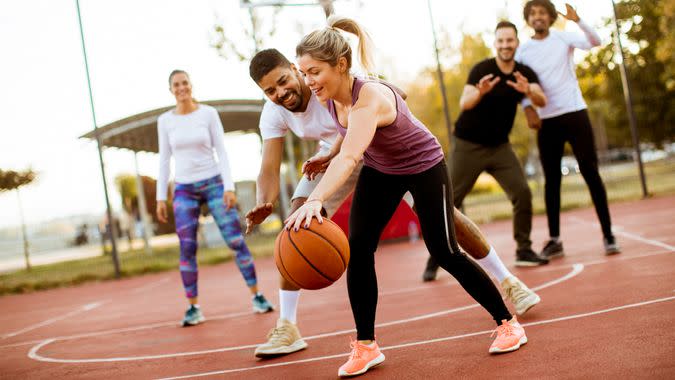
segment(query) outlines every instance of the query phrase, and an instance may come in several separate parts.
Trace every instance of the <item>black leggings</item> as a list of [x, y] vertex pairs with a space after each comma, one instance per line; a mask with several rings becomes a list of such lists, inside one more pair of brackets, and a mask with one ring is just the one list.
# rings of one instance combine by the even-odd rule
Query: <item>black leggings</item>
[[556, 237], [560, 235], [560, 211], [561, 203], [560, 199], [561, 183], [561, 161], [565, 142], [569, 142], [578, 163], [580, 171], [588, 187], [605, 238], [612, 238], [611, 223], [606, 191], [598, 169], [598, 161], [594, 143], [594, 135], [586, 109], [543, 120], [541, 129], [538, 134], [538, 143], [539, 153], [545, 177], [545, 200], [549, 231], [550, 236]]
[[378, 291], [374, 260], [374, 255], [382, 232], [398, 206], [405, 192], [409, 191], [413, 196], [425, 243], [431, 255], [436, 259], [440, 266], [454, 276], [465, 290], [491, 314], [498, 325], [504, 320], [511, 320], [511, 316], [494, 284], [481, 268], [460, 251], [454, 232], [452, 190], [445, 163], [442, 161], [433, 167], [419, 174], [405, 175], [395, 175], [385, 174], [369, 167], [363, 168], [356, 186], [349, 221], [349, 240], [351, 256], [347, 272], [347, 278], [349, 297], [356, 325], [358, 340], [373, 340]]

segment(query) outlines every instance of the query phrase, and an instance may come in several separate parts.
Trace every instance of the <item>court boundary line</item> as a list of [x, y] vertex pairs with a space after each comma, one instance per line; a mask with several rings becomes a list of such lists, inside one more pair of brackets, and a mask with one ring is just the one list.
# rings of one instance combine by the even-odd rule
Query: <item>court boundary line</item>
[[[73, 359], [60, 359], [47, 357], [37, 354], [40, 349], [56, 341], [73, 340], [78, 338], [67, 339], [49, 338], [39, 341], [41, 342], [31, 348], [28, 353], [29, 358], [37, 361], [59, 363], [68, 363], [72, 364], [85, 363], [120, 362], [146, 360], [152, 360], [190, 356], [205, 355], [214, 353], [243, 350], [258, 347], [259, 343], [255, 344], [227, 347], [205, 350], [152, 355], [105, 358]], [[379, 328], [418, 321], [480, 307], [478, 303], [473, 304], [421, 315], [403, 319], [376, 324], [375, 327]], [[575, 277], [582, 272], [584, 268], [584, 264], [574, 264], [572, 270], [563, 276], [532, 288], [534, 290], [540, 290], [560, 283]], [[354, 333], [356, 329], [352, 329], [342, 330], [305, 337], [304, 340], [311, 340]], [[89, 337], [97, 335], [93, 332]], [[135, 330], [142, 330], [138, 326]]]
[[84, 305], [75, 310], [69, 312], [56, 317], [51, 318], [28, 326], [16, 331], [4, 334], [0, 338], [1, 339], [5, 339], [13, 337], [24, 333], [30, 331], [52, 324], [56, 322], [73, 316], [84, 312], [92, 310], [108, 302], [108, 300], [104, 300], [102, 301], [92, 302]]
[[[214, 371], [170, 377], [161, 378], [157, 380], [173, 380], [209, 376], [240, 372], [298, 364], [332, 359], [336, 358], [349, 356], [349, 352], [342, 354], [338, 354], [272, 364], [234, 369]], [[566, 316], [522, 324], [523, 327], [529, 327], [582, 318], [633, 308], [675, 300], [675, 296], [670, 296], [629, 304], [584, 313], [574, 314]], [[464, 338], [491, 333], [495, 330], [483, 330], [481, 331], [452, 336], [383, 347], [381, 349], [382, 351], [393, 350], [442, 342], [461, 339]]]

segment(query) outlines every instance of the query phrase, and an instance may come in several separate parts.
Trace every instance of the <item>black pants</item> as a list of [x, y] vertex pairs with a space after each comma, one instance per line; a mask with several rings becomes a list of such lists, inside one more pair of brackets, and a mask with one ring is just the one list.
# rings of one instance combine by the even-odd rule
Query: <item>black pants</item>
[[579, 169], [588, 187], [605, 238], [612, 238], [611, 222], [606, 192], [603, 182], [599, 174], [597, 154], [595, 148], [593, 131], [586, 109], [542, 120], [542, 127], [538, 134], [538, 145], [540, 158], [545, 177], [545, 199], [549, 231], [550, 236], [560, 236], [560, 214], [561, 162], [565, 142], [569, 142], [579, 165]]
[[385, 174], [369, 167], [364, 167], [356, 186], [349, 221], [349, 239], [351, 256], [347, 272], [348, 292], [357, 330], [357, 340], [374, 340], [374, 325], [378, 295], [378, 289], [375, 269], [374, 256], [382, 231], [392, 216], [406, 191], [410, 191], [414, 199], [425, 243], [431, 255], [436, 259], [440, 266], [456, 278], [464, 289], [491, 314], [497, 324], [512, 317], [505, 305], [496, 287], [481, 268], [460, 251], [454, 232], [452, 190], [444, 161], [419, 174], [405, 175], [393, 175]]
[[530, 237], [532, 226], [532, 195], [520, 162], [512, 148], [511, 144], [507, 142], [496, 146], [487, 146], [475, 143], [456, 137], [454, 139], [451, 167], [452, 167], [452, 181], [454, 189], [454, 201], [455, 207], [459, 208], [466, 196], [474, 186], [480, 174], [485, 171], [494, 177], [507, 195], [512, 204], [513, 216], [513, 234], [518, 250], [531, 248], [532, 243]]

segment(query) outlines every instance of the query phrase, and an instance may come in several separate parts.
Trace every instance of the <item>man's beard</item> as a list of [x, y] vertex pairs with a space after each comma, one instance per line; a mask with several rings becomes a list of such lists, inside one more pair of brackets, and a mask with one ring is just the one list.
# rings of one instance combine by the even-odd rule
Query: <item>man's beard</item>
[[295, 96], [296, 102], [290, 109], [285, 103], [283, 99], [282, 101], [282, 105], [287, 109], [292, 112], [296, 111], [297, 110], [302, 107], [303, 101], [302, 95], [296, 91], [292, 91], [287, 94], [287, 98]]

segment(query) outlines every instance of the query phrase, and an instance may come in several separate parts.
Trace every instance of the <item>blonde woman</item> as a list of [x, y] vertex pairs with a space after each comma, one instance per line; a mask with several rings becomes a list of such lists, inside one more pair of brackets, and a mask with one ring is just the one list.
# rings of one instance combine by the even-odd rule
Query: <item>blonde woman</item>
[[263, 313], [272, 311], [273, 307], [258, 290], [254, 262], [243, 236], [236, 207], [236, 198], [223, 138], [223, 129], [217, 110], [207, 105], [197, 103], [192, 96], [192, 84], [187, 72], [175, 69], [169, 76], [170, 90], [176, 100], [176, 107], [158, 117], [158, 130], [160, 165], [157, 186], [157, 217], [160, 222], [167, 223], [167, 194], [171, 156], [175, 161], [175, 186], [173, 202], [176, 230], [180, 243], [180, 273], [189, 305], [182, 322], [183, 327], [199, 324], [205, 320], [198, 303], [197, 232], [201, 204], [207, 204], [227, 245], [235, 251], [235, 261], [251, 293], [254, 312]]
[[[307, 84], [319, 100], [326, 103], [340, 136], [330, 153], [330, 164], [320, 182], [309, 196], [307, 202], [286, 220], [286, 229], [307, 227], [313, 217], [322, 222], [321, 210], [323, 202], [345, 181], [362, 157], [365, 162], [355, 189], [349, 224], [351, 257], [347, 273], [348, 292], [356, 325], [357, 339], [351, 343], [352, 351], [350, 358], [338, 371], [339, 376], [359, 375], [385, 360], [375, 340], [374, 323], [378, 294], [374, 255], [382, 231], [394, 212], [405, 192], [409, 191], [414, 199], [426, 245], [441, 267], [454, 276], [469, 294], [489, 312], [497, 324], [497, 338], [488, 351], [495, 353], [514, 351], [527, 341], [524, 330], [506, 308], [497, 289], [487, 275], [459, 249], [454, 231], [452, 191], [442, 150], [437, 140], [422, 123], [411, 114], [404, 100], [386, 84], [360, 79], [351, 74], [352, 50], [340, 31], [355, 34], [359, 40], [359, 54], [362, 65], [370, 72], [369, 38], [358, 24], [350, 19], [333, 16], [328, 19], [328, 27], [311, 33], [303, 38], [296, 48], [299, 68]], [[319, 171], [325, 162], [313, 159], [302, 168], [308, 173]]]

